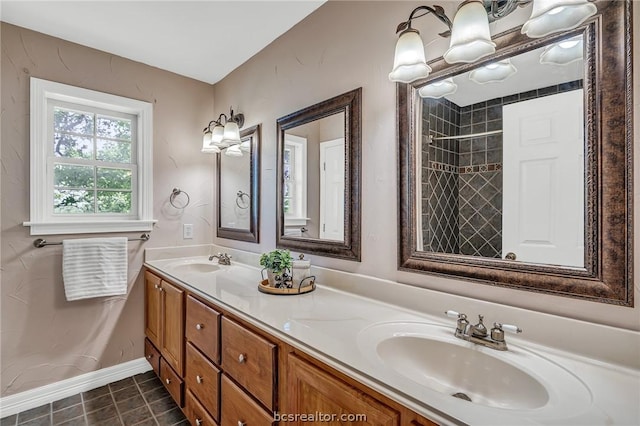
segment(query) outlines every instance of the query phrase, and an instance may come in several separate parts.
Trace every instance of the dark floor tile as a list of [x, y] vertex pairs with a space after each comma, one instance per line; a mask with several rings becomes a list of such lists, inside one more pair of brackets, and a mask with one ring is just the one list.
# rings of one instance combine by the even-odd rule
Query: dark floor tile
[[138, 375], [133, 376], [134, 380], [138, 383], [142, 383], [157, 377], [154, 370], [151, 370], [144, 373], [136, 374]]
[[120, 422], [115, 405], [112, 405], [86, 414], [87, 420], [89, 425], [94, 425], [109, 421], [113, 421], [112, 425], [120, 424]]
[[157, 426], [158, 424], [155, 419], [151, 418], [149, 418], [142, 422], [138, 423], [135, 425], [133, 426]]
[[114, 417], [98, 423], [93, 424], [89, 423], [90, 426], [122, 426], [122, 422], [120, 421], [119, 417]]
[[56, 411], [72, 406], [82, 403], [82, 399], [80, 393], [54, 402], [52, 404], [52, 411]]
[[146, 405], [140, 407], [136, 409], [120, 415], [125, 426], [131, 426], [147, 420], [153, 418], [149, 409]]
[[149, 404], [150, 408], [154, 415], [158, 415], [165, 412], [177, 407], [177, 405], [171, 396], [155, 401]]
[[86, 426], [87, 424], [85, 417], [83, 416], [78, 417], [59, 424], [58, 426]]
[[156, 416], [156, 419], [160, 425], [173, 425], [182, 421], [186, 419], [182, 412], [179, 408], [176, 408], [163, 414], [159, 416]]
[[144, 393], [148, 391], [162, 386], [162, 382], [156, 377], [151, 379], [144, 382], [137, 384], [140, 389], [142, 393]]
[[109, 406], [113, 406], [114, 404], [111, 394], [106, 394], [90, 400], [84, 402], [84, 408], [87, 413], [101, 409]]
[[47, 404], [22, 412], [18, 414], [18, 418], [17, 420], [18, 424], [22, 424], [26, 422], [46, 415], [50, 415], [51, 411], [51, 404]]
[[51, 415], [49, 414], [44, 416], [43, 416], [21, 423], [18, 424], [21, 426], [51, 426]]
[[83, 393], [82, 395], [85, 402], [92, 399], [102, 396], [106, 394], [109, 394], [110, 391], [108, 385], [106, 385]]
[[0, 420], [0, 426], [15, 426], [17, 422], [17, 414], [13, 414], [15, 415], [8, 416], [1, 419]]
[[52, 420], [54, 425], [60, 424], [80, 416], [84, 416], [84, 410], [82, 404], [78, 404], [58, 411], [55, 411], [52, 416]]
[[174, 425], [171, 426], [190, 426], [190, 424], [188, 420], [186, 419]]
[[148, 404], [158, 400], [166, 397], [170, 395], [167, 390], [163, 387], [159, 387], [144, 393], [143, 395]]
[[123, 379], [109, 384], [109, 387], [112, 392], [115, 392], [134, 385], [135, 383], [132, 377], [128, 377], [128, 378]]
[[120, 413], [124, 413], [135, 409], [145, 405], [145, 401], [142, 396], [143, 395], [138, 394], [132, 398], [121, 401], [116, 402], [116, 405]]
[[114, 400], [117, 402], [132, 398], [138, 395], [140, 395], [140, 392], [136, 386], [132, 386], [112, 393]]

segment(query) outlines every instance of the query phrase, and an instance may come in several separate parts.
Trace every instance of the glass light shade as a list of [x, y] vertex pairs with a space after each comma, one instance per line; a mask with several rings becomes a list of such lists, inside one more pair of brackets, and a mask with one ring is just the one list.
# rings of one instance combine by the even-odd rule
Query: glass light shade
[[495, 44], [491, 40], [487, 13], [481, 0], [472, 0], [462, 4], [455, 15], [452, 26], [450, 47], [443, 56], [446, 62], [451, 64], [456, 63], [470, 63], [495, 52]]
[[414, 30], [407, 30], [401, 34], [396, 45], [393, 70], [389, 75], [389, 80], [393, 82], [410, 83], [416, 80], [427, 77], [432, 69], [426, 64], [424, 46], [421, 38], [418, 32]]
[[538, 38], [546, 35], [571, 29], [577, 27], [597, 12], [597, 7], [593, 4], [586, 0], [534, 0], [531, 16], [528, 21], [524, 23], [521, 32], [532, 38]]
[[249, 139], [246, 141], [242, 142], [239, 146], [240, 150], [244, 152], [249, 152], [251, 148]]
[[458, 86], [454, 83], [452, 78], [448, 78], [446, 79], [429, 84], [420, 88], [418, 92], [422, 98], [433, 98], [437, 99], [447, 95], [452, 94], [456, 92]]
[[211, 144], [212, 140], [212, 135], [211, 131], [208, 130], [204, 132], [203, 139], [203, 148], [206, 147], [207, 147]]
[[236, 144], [231, 146], [225, 150], [225, 155], [232, 157], [239, 157], [243, 156], [243, 154], [240, 148], [240, 145]]
[[509, 59], [506, 59], [498, 62], [494, 62], [474, 70], [470, 72], [469, 79], [479, 84], [484, 84], [503, 81], [518, 71], [511, 63]]
[[216, 125], [213, 129], [211, 137], [211, 142], [214, 144], [219, 145], [221, 142], [223, 138], [224, 132], [224, 127], [221, 125]]
[[561, 41], [548, 46], [543, 51], [540, 56], [540, 64], [565, 65], [581, 60], [583, 57], [583, 39], [581, 35], [570, 39]]
[[218, 147], [214, 145], [210, 142], [210, 138], [203, 138], [203, 144], [201, 152], [204, 153], [219, 153], [220, 149]]
[[220, 143], [228, 146], [238, 144], [241, 142], [240, 137], [238, 124], [232, 121], [227, 121], [224, 127], [224, 133], [222, 139]]

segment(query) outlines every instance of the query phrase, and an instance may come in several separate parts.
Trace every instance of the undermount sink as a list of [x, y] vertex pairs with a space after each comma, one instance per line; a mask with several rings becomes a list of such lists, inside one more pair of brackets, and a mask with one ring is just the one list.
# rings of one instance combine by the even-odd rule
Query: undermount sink
[[198, 261], [181, 261], [173, 263], [167, 265], [168, 270], [173, 270], [177, 272], [209, 273], [210, 272], [218, 271], [220, 268], [219, 266], [213, 263], [209, 263]]
[[358, 337], [358, 346], [364, 356], [375, 365], [414, 383], [437, 392], [487, 407], [515, 410], [547, 410], [573, 412], [579, 411], [591, 403], [591, 394], [588, 389], [576, 376], [552, 361], [516, 345], [509, 344], [509, 351], [498, 351], [453, 337], [454, 325], [446, 327], [437, 324], [413, 322], [393, 322], [377, 324], [362, 330]]

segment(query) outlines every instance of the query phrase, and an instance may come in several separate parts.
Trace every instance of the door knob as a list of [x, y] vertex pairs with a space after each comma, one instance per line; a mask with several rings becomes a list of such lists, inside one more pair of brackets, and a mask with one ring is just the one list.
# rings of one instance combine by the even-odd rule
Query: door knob
[[197, 330], [202, 330], [204, 327], [204, 325], [199, 323], [197, 324], [195, 325], [197, 326], [195, 326]]
[[516, 260], [516, 254], [512, 252], [508, 252], [505, 256], [505, 259], [508, 260]]
[[241, 363], [245, 363], [246, 361], [246, 355], [242, 354], [240, 354], [238, 358], [238, 362]]
[[196, 378], [197, 383], [200, 384], [202, 383], [203, 379], [203, 377], [199, 375], [197, 375]]
[[196, 421], [196, 426], [201, 426], [203, 422], [202, 419], [200, 419], [196, 418], [195, 423]]
[[167, 385], [171, 383], [171, 381], [168, 377], [165, 381]]

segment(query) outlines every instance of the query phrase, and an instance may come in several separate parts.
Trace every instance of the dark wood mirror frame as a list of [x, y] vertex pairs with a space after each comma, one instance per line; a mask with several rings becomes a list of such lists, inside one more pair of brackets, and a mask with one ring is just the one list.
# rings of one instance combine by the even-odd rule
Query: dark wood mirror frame
[[[285, 248], [300, 252], [344, 259], [360, 261], [361, 245], [361, 135], [361, 107], [362, 87], [351, 91], [277, 119], [277, 178], [278, 186], [277, 191], [276, 246], [280, 248]], [[283, 161], [286, 130], [341, 112], [345, 113], [345, 166], [344, 241], [336, 241], [299, 237], [289, 237], [284, 235], [283, 185], [284, 187]]]
[[[466, 279], [482, 283], [631, 307], [633, 303], [633, 217], [632, 182], [633, 146], [631, 13], [632, 1], [595, 1], [599, 13], [579, 28], [542, 39], [530, 39], [522, 35], [519, 27], [494, 37], [497, 46], [495, 55], [473, 64], [448, 65], [441, 58], [429, 64], [434, 70], [429, 78], [415, 83], [397, 85], [397, 114], [399, 189], [399, 228], [398, 269]], [[417, 87], [431, 81], [465, 72], [479, 65], [527, 51], [572, 34], [584, 34], [585, 38], [585, 192], [585, 269], [518, 262], [453, 254], [417, 251], [415, 182], [416, 168], [415, 154]]]
[[240, 135], [243, 142], [249, 140], [250, 144], [250, 186], [251, 190], [250, 207], [250, 227], [248, 230], [244, 229], [226, 228], [221, 226], [221, 214], [220, 210], [221, 202], [221, 193], [220, 189], [221, 181], [221, 158], [223, 153], [217, 154], [216, 164], [217, 166], [217, 237], [250, 242], [255, 243], [259, 243], [259, 215], [260, 197], [259, 193], [260, 183], [260, 150], [261, 128], [260, 124], [240, 131]]

